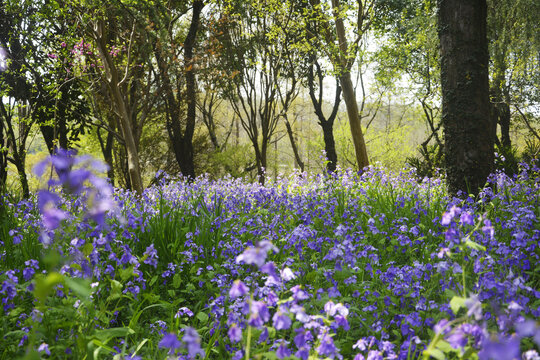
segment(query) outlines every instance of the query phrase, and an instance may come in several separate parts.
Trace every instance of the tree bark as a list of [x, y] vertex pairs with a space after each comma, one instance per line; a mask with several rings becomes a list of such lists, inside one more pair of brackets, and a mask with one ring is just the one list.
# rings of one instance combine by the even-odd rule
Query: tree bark
[[446, 169], [449, 194], [456, 195], [460, 192], [475, 194], [484, 186], [488, 175], [492, 170], [494, 155], [493, 123], [490, 118], [488, 67], [489, 56], [486, 29], [487, 8], [486, 0], [439, 0], [439, 35], [441, 46], [442, 118], [444, 129]]

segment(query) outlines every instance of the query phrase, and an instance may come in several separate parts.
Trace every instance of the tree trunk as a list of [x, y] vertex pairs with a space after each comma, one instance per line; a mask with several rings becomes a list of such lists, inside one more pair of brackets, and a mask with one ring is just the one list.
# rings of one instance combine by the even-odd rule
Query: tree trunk
[[511, 119], [510, 104], [510, 98], [506, 81], [507, 72], [506, 55], [506, 49], [497, 46], [494, 50], [493, 61], [493, 77], [491, 90], [492, 102], [491, 120], [494, 125], [494, 132], [496, 137], [496, 125], [499, 124], [501, 133], [501, 146], [506, 149], [511, 149], [510, 126]]
[[54, 129], [52, 126], [46, 125], [40, 125], [40, 129], [48, 151], [50, 155], [53, 155], [54, 153], [55, 148]]
[[159, 48], [154, 45], [154, 51], [162, 83], [166, 106], [167, 116], [167, 129], [176, 160], [180, 168], [182, 174], [191, 180], [195, 178], [195, 174], [193, 140], [196, 118], [196, 91], [197, 91], [194, 67], [193, 51], [199, 26], [200, 16], [205, 3], [201, 0], [193, 0], [192, 17], [189, 30], [184, 42], [184, 71], [186, 82], [185, 98], [187, 105], [187, 111], [185, 119], [185, 129], [182, 128], [182, 115], [181, 107], [182, 102], [181, 95], [181, 88], [173, 89], [173, 85], [168, 70], [169, 65], [166, 59], [161, 53]]
[[342, 89], [344, 98], [346, 105], [353, 142], [355, 149], [356, 158], [359, 169], [362, 169], [369, 165], [369, 161], [366, 147], [361, 125], [361, 121], [355, 94], [354, 88], [351, 81], [350, 72], [346, 71], [344, 74], [340, 75], [340, 82]]
[[23, 195], [24, 198], [29, 198], [30, 196], [28, 180], [25, 168], [25, 156], [23, 155], [21, 156], [17, 156], [15, 163], [19, 177], [20, 182]]
[[112, 186], [114, 186], [114, 172], [113, 153], [114, 135], [111, 131], [107, 132], [107, 136], [104, 141], [101, 135], [99, 127], [97, 130], [97, 134], [100, 145], [104, 159], [109, 168], [107, 172], [108, 177]]
[[96, 41], [100, 57], [102, 61], [106, 74], [110, 94], [120, 119], [120, 128], [124, 139], [127, 158], [127, 166], [130, 180], [131, 188], [138, 193], [142, 193], [143, 189], [143, 185], [140, 170], [139, 158], [135, 138], [133, 133], [131, 113], [127, 107], [126, 101], [120, 89], [120, 80], [118, 71], [108, 51], [106, 41], [104, 37], [104, 27], [103, 20], [98, 20], [95, 31]]
[[[339, 82], [339, 78], [336, 78], [336, 89], [332, 111], [328, 118], [326, 118], [322, 110], [323, 98], [323, 78], [324, 76], [320, 66], [315, 57], [311, 59], [310, 69], [307, 73], [309, 94], [314, 108], [315, 114], [317, 115], [319, 124], [322, 128], [323, 132], [323, 136], [327, 161], [326, 167], [328, 172], [335, 172], [337, 165], [337, 154], [335, 146], [335, 142], [333, 132], [333, 127], [339, 108], [342, 90]], [[314, 69], [316, 70], [318, 81], [318, 96], [316, 96], [315, 75]]]
[[337, 167], [337, 154], [335, 146], [335, 141], [333, 131], [333, 122], [331, 123], [326, 122], [321, 124], [323, 131], [323, 137], [325, 145], [325, 149], [327, 161], [327, 172], [335, 172]]
[[486, 30], [487, 7], [486, 0], [439, 0], [439, 34], [441, 45], [442, 119], [444, 129], [446, 169], [449, 193], [456, 196], [460, 191], [477, 194], [492, 170], [494, 155], [494, 139], [492, 133], [494, 124], [490, 119], [488, 64], [489, 57]]
[[183, 146], [183, 160], [179, 163], [182, 173], [192, 179], [195, 179], [194, 158], [193, 145], [192, 141], [194, 132], [196, 117], [196, 83], [193, 59], [193, 50], [195, 43], [199, 26], [200, 15], [204, 5], [203, 0], [193, 0], [192, 18], [189, 30], [184, 43], [184, 58], [186, 82], [186, 91], [187, 111], [186, 128], [184, 133]]
[[7, 138], [4, 134], [4, 124], [0, 122], [0, 195], [3, 194], [6, 189], [7, 173], [8, 160], [7, 159], [8, 154], [7, 143]]
[[498, 113], [499, 117], [498, 122], [500, 126], [501, 132], [501, 143], [504, 148], [509, 149], [511, 148], [510, 127], [511, 118], [510, 107], [506, 101], [498, 105]]
[[285, 118], [285, 123], [288, 135], [295, 158], [296, 163], [301, 168], [299, 169], [303, 172], [304, 170], [304, 164], [300, 157], [297, 145], [294, 136], [291, 125], [288, 120], [289, 119]]
[[265, 184], [265, 174], [267, 171], [267, 155], [268, 139], [265, 139], [263, 135], [260, 153], [260, 165], [258, 169], [259, 181], [260, 184], [263, 185]]
[[348, 48], [343, 19], [340, 15], [340, 6], [338, 0], [332, 0], [332, 6], [335, 14], [336, 30], [339, 43], [340, 57], [338, 73], [343, 95], [346, 105], [352, 137], [355, 149], [356, 158], [359, 169], [363, 169], [364, 167], [369, 165], [369, 161], [361, 125], [361, 121], [355, 91], [351, 79], [348, 55]]

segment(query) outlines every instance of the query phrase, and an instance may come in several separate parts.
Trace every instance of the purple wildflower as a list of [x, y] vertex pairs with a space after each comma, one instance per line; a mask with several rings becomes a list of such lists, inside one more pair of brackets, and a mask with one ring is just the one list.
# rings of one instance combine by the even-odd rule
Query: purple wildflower
[[154, 247], [154, 244], [151, 244], [151, 245], [147, 247], [145, 253], [143, 254], [145, 257], [144, 263], [152, 266], [157, 269], [158, 258], [157, 251]]
[[263, 240], [258, 243], [257, 248], [249, 247], [241, 254], [236, 258], [236, 262], [239, 263], [243, 262], [246, 264], [250, 264], [255, 265], [260, 268], [264, 265], [267, 257], [268, 252], [271, 250], [277, 253], [277, 249], [269, 240]]
[[246, 294], [249, 292], [249, 288], [240, 280], [235, 280], [233, 283], [229, 292], [229, 296], [233, 299], [237, 298]]
[[278, 311], [274, 314], [273, 319], [273, 324], [277, 331], [278, 330], [282, 330], [289, 329], [292, 323], [291, 319], [290, 318], [286, 313], [283, 308], [280, 307]]
[[160, 342], [159, 341], [158, 347], [164, 349], [169, 349], [169, 353], [173, 353], [174, 351], [175, 350], [181, 347], [181, 343], [178, 338], [176, 334], [172, 333], [169, 333], [164, 336]]
[[291, 355], [291, 351], [288, 348], [285, 341], [282, 341], [276, 352], [276, 357], [277, 355], [278, 359], [282, 359], [290, 356]]
[[38, 348], [38, 352], [43, 352], [48, 355], [52, 355], [51, 354], [49, 347], [47, 343], [42, 343]]
[[235, 322], [229, 328], [228, 333], [229, 339], [230, 339], [232, 343], [236, 343], [242, 340], [242, 331]]
[[191, 327], [185, 328], [185, 333], [182, 339], [186, 345], [188, 352], [188, 357], [192, 359], [196, 358], [197, 354], [201, 355], [201, 357], [204, 357], [205, 353], [201, 346], [201, 341], [199, 335], [195, 329]]

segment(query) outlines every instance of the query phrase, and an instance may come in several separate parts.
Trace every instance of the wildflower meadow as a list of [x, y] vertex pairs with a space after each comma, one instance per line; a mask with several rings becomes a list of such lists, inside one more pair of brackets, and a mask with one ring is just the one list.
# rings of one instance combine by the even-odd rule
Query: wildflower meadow
[[41, 179], [41, 189], [28, 200], [18, 201], [3, 196], [0, 205], [0, 359], [315, 359], [540, 359], [540, 261], [540, 169], [534, 163], [522, 164], [518, 175], [493, 174], [477, 197], [451, 198], [446, 194], [444, 178], [418, 179], [411, 170], [395, 174], [373, 165], [361, 173], [343, 169], [332, 175], [293, 174], [261, 185], [230, 178], [215, 180], [200, 176], [192, 182], [163, 175], [158, 183], [139, 194], [111, 187], [104, 176], [105, 167], [97, 160], [62, 150], [38, 164], [34, 170]]

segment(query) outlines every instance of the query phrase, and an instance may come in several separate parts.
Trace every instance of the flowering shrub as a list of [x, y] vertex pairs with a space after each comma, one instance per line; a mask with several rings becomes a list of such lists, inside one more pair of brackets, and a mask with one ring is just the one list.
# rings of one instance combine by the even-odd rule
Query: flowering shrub
[[540, 299], [539, 282], [539, 169], [525, 165], [516, 179], [496, 172], [476, 201], [447, 198], [441, 179], [426, 179], [419, 184], [410, 173], [391, 174], [374, 166], [361, 175], [345, 170], [331, 177], [296, 174], [265, 186], [231, 179], [212, 181], [202, 176], [191, 183], [166, 176], [140, 195], [111, 187], [97, 174], [105, 169], [92, 159], [61, 150], [36, 167], [36, 172], [44, 177], [44, 187], [32, 200], [15, 203], [1, 199], [0, 240], [0, 280], [2, 357], [153, 359], [406, 359], [426, 358], [538, 359]]

